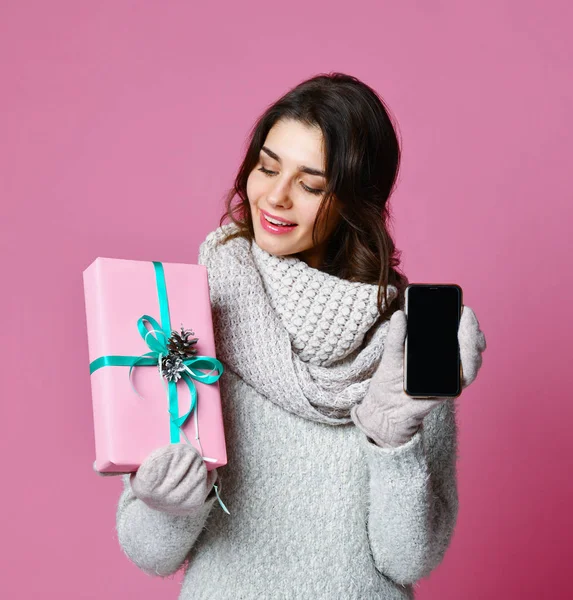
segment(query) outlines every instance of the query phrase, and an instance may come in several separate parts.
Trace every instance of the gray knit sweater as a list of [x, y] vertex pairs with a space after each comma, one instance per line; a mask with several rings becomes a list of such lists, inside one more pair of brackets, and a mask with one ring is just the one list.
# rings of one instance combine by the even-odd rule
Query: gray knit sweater
[[[218, 469], [220, 496], [231, 514], [224, 513], [213, 494], [209, 496], [202, 510], [194, 516], [172, 516], [152, 509], [134, 496], [126, 475], [117, 511], [118, 539], [125, 553], [139, 568], [150, 575], [165, 576], [186, 568], [179, 600], [300, 599], [327, 600], [412, 599], [416, 582], [427, 575], [441, 563], [455, 527], [458, 505], [456, 474], [457, 436], [454, 399], [443, 402], [425, 418], [422, 429], [404, 445], [391, 449], [377, 446], [352, 423], [348, 410], [367, 393], [369, 381], [381, 357], [388, 321], [377, 317], [375, 308], [376, 286], [341, 280], [312, 268], [294, 257], [275, 257], [241, 239], [216, 246], [224, 231], [233, 225], [226, 225], [209, 234], [200, 247], [199, 262], [208, 268], [218, 357], [226, 368], [219, 382], [223, 407], [228, 464]], [[389, 299], [397, 297], [396, 289], [389, 286]]]

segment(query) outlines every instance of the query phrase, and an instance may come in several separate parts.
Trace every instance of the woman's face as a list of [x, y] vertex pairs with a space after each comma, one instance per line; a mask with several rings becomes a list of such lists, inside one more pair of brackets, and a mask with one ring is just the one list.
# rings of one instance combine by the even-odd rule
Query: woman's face
[[[318, 173], [324, 172], [325, 164], [322, 146], [323, 137], [320, 128], [307, 126], [297, 121], [278, 121], [268, 133], [257, 164], [248, 177], [247, 192], [251, 210], [256, 243], [263, 249], [274, 255], [289, 255], [296, 254], [310, 266], [318, 268], [322, 262], [326, 241], [336, 226], [340, 218], [337, 201], [329, 212], [327, 228], [317, 247], [313, 247], [312, 232], [318, 209], [324, 195], [327, 179]], [[264, 214], [280, 221], [294, 223], [291, 227], [277, 226], [265, 220]]]

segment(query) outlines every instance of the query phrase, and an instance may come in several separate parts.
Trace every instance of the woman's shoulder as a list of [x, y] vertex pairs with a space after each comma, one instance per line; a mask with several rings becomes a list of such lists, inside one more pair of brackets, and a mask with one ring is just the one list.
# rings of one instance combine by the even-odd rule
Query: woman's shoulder
[[214, 230], [208, 233], [205, 239], [200, 244], [199, 249], [198, 264], [208, 266], [215, 261], [217, 257], [223, 253], [229, 254], [236, 250], [237, 246], [242, 243], [249, 243], [245, 238], [233, 238], [226, 242], [229, 237], [238, 231], [238, 227], [233, 222], [221, 225]]

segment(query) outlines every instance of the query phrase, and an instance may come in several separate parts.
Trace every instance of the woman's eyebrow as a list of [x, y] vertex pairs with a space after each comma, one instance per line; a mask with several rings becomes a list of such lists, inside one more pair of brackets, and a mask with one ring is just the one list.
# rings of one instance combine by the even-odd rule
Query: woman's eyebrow
[[[327, 177], [326, 176], [325, 172], [320, 170], [309, 167], [303, 165], [298, 167], [298, 170], [309, 174], [323, 177]], [[281, 163], [281, 158], [274, 152], [267, 147], [266, 146], [262, 146], [261, 150], [268, 154], [272, 158], [280, 163]]]

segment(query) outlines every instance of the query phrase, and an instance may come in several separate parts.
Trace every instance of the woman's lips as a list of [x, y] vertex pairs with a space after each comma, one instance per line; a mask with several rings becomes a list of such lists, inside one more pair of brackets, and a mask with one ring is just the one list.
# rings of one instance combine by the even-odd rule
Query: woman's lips
[[267, 231], [274, 234], [285, 234], [295, 229], [297, 225], [287, 226], [280, 226], [273, 224], [266, 220], [262, 211], [260, 211], [260, 222], [262, 227]]
[[261, 212], [267, 217], [288, 225], [296, 225], [296, 223], [289, 220], [272, 214], [267, 211], [260, 209]]

